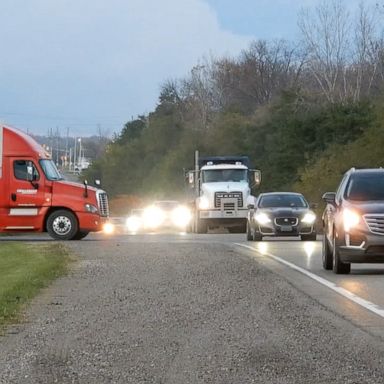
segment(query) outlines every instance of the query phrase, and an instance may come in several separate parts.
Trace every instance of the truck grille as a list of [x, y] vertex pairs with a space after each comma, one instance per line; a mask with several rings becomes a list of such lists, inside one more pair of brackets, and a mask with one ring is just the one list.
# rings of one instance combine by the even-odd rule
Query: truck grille
[[224, 210], [234, 210], [235, 208], [235, 204], [233, 203], [229, 203], [225, 202], [225, 199], [237, 199], [237, 204], [238, 208], [243, 207], [243, 197], [242, 192], [216, 192], [215, 195], [215, 207], [217, 208], [221, 208], [223, 198], [224, 207], [223, 205]]
[[377, 234], [384, 235], [384, 215], [364, 215], [365, 222], [367, 223], [369, 230], [373, 233]]
[[103, 192], [99, 192], [97, 193], [99, 208], [100, 216], [107, 217], [109, 216], [109, 207], [107, 193]]
[[277, 217], [279, 218], [275, 218], [275, 224], [278, 225], [282, 226], [285, 225], [290, 225], [294, 226], [298, 224], [298, 218], [292, 217]]

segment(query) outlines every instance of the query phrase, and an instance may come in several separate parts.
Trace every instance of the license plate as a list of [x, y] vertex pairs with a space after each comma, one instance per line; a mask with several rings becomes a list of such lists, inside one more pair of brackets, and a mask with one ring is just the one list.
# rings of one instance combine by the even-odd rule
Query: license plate
[[284, 226], [281, 226], [281, 231], [284, 232], [292, 232], [292, 226], [288, 225]]

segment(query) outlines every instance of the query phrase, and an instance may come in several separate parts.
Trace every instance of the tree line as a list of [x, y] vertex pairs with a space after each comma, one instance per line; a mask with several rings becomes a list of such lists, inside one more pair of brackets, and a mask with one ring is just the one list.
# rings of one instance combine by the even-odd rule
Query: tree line
[[342, 0], [324, 0], [313, 8], [303, 10], [298, 16], [298, 24], [302, 37], [299, 42], [256, 40], [236, 58], [203, 58], [184, 79], [169, 79], [163, 83], [155, 110], [126, 123], [121, 132], [115, 136], [102, 157], [95, 161], [86, 176], [92, 178], [101, 178], [105, 189], [113, 196], [124, 195], [158, 198], [181, 198], [184, 194], [184, 170], [193, 167], [193, 156], [195, 148], [208, 155], [249, 155], [254, 166], [263, 172], [262, 190], [303, 190], [312, 201], [319, 201], [323, 192], [334, 189], [342, 172], [352, 166], [381, 166], [384, 136], [383, 130], [384, 42], [380, 25], [383, 16], [381, 6], [368, 7], [361, 3], [355, 13], [350, 13]]

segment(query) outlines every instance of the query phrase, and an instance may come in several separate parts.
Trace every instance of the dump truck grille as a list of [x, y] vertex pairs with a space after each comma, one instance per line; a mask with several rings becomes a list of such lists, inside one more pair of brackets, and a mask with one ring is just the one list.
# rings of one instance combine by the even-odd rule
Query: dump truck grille
[[226, 204], [225, 199], [237, 199], [237, 204], [238, 208], [243, 207], [243, 197], [242, 192], [216, 192], [215, 195], [215, 207], [217, 208], [221, 208], [222, 200], [224, 199], [223, 204], [224, 202], [224, 209], [226, 210], [228, 209], [233, 210], [235, 207], [233, 203], [227, 203]]

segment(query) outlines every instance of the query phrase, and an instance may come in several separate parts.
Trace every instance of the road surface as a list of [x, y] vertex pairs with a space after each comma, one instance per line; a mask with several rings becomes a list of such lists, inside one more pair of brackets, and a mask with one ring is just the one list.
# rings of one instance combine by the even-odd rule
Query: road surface
[[[295, 240], [268, 240], [260, 243], [246, 242], [245, 235], [215, 234], [206, 235], [155, 234], [151, 235], [119, 235], [108, 239], [100, 235], [92, 235], [81, 241], [65, 243], [73, 250], [78, 260], [69, 275], [58, 280], [38, 297], [27, 310], [24, 324], [11, 327], [0, 340], [0, 383], [269, 383], [381, 383], [384, 376], [384, 312], [383, 283], [384, 265], [353, 265], [351, 276], [336, 275], [321, 268], [321, 242], [302, 242]], [[20, 236], [21, 241], [53, 241], [44, 236]]]

